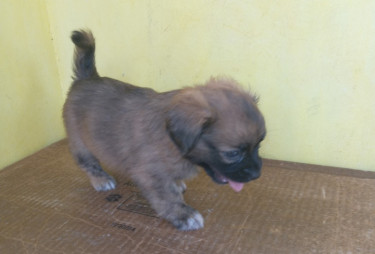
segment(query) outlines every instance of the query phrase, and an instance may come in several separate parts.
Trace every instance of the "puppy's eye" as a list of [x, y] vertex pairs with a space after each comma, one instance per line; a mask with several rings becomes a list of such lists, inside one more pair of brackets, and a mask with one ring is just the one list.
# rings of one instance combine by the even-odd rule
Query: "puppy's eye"
[[239, 150], [230, 150], [232, 151], [227, 151], [223, 152], [223, 154], [226, 160], [227, 160], [233, 163], [234, 162], [240, 161], [242, 158], [242, 152]]
[[226, 157], [231, 158], [239, 156], [240, 152], [238, 150], [235, 150], [231, 151], [225, 152]]

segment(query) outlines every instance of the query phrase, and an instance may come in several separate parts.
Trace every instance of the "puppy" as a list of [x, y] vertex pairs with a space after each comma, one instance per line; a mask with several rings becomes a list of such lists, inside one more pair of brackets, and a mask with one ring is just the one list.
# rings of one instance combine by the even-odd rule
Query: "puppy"
[[197, 166], [203, 167], [207, 174], [218, 184], [229, 184], [233, 190], [240, 191], [245, 183], [258, 178], [261, 172], [262, 162], [258, 154], [259, 146], [266, 133], [264, 119], [257, 106], [257, 98], [245, 91], [233, 80], [228, 78], [212, 78], [206, 84], [160, 93], [148, 88], [137, 87], [114, 79], [99, 76], [95, 66], [95, 42], [91, 31], [73, 31], [71, 38], [75, 46], [73, 82], [64, 105], [63, 116], [71, 152], [79, 167], [87, 173], [93, 187], [98, 191], [107, 191], [115, 188], [116, 184], [115, 179], [105, 172], [100, 165], [105, 165], [115, 170], [126, 173], [140, 189], [158, 215], [169, 221], [180, 230], [195, 230], [203, 227], [204, 221], [200, 213], [185, 203], [182, 195], [187, 186], [182, 181], [197, 174]]

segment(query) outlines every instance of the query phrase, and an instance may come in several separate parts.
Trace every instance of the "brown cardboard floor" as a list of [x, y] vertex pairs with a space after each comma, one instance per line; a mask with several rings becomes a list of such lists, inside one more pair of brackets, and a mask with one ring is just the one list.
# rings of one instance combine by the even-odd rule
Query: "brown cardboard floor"
[[93, 190], [84, 174], [74, 164], [68, 151], [66, 141], [61, 141], [5, 169], [0, 172], [0, 253], [183, 253], [326, 253], [375, 253], [375, 173], [372, 173], [274, 161], [265, 161], [263, 174], [260, 179], [249, 184], [239, 193], [235, 193], [227, 186], [216, 185], [204, 174], [187, 183], [189, 188], [185, 194], [186, 201], [201, 212], [205, 219], [205, 229], [192, 232], [179, 232], [168, 223], [156, 217], [145, 201], [138, 195], [137, 190], [127, 179], [117, 177], [119, 185], [116, 190], [105, 193], [98, 193]]

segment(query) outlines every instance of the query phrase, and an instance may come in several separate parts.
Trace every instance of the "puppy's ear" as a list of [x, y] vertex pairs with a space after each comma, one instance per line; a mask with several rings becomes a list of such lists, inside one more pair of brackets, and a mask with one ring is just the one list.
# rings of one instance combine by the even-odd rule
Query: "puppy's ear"
[[213, 112], [200, 90], [188, 88], [187, 89], [181, 90], [172, 100], [171, 106], [167, 114], [167, 129], [171, 138], [181, 151], [183, 155], [188, 154], [196, 144], [205, 128], [207, 128], [213, 121]]

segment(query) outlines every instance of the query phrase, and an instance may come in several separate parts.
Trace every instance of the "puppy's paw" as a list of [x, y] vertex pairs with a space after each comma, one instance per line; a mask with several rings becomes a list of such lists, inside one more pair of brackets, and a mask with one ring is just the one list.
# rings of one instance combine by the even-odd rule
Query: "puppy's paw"
[[181, 193], [184, 193], [186, 191], [187, 187], [184, 181], [181, 181], [176, 183], [178, 191]]
[[99, 176], [101, 177], [95, 176], [90, 176], [90, 180], [92, 185], [96, 191], [108, 191], [116, 188], [116, 183], [115, 179], [111, 176], [107, 175], [108, 176]]
[[185, 206], [185, 208], [181, 213], [176, 219], [172, 221], [173, 225], [179, 230], [186, 231], [192, 230], [196, 230], [204, 227], [204, 220], [202, 216], [199, 212], [192, 208], [188, 206]]

